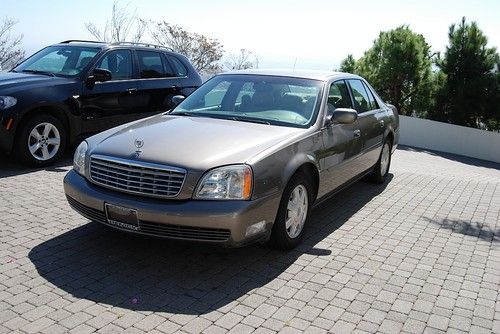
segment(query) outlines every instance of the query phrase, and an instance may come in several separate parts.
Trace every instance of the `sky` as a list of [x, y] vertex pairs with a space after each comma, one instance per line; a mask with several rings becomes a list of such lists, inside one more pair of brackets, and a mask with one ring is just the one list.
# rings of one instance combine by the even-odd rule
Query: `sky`
[[[444, 51], [448, 41], [448, 31], [450, 24], [459, 22], [464, 15], [470, 21], [476, 21], [489, 40], [489, 46], [500, 47], [500, 0], [479, 0], [475, 1], [451, 0], [408, 0], [404, 1], [392, 0], [367, 1], [363, 0], [342, 1], [334, 0], [274, 0], [227, 1], [223, 0], [202, 1], [198, 0], [121, 0], [118, 5], [127, 7], [132, 11], [136, 10], [139, 17], [155, 21], [165, 21], [182, 26], [193, 32], [200, 33], [219, 40], [223, 45], [227, 55], [244, 48], [258, 55], [260, 68], [294, 68], [331, 70], [338, 67], [342, 59], [350, 54], [359, 59], [381, 32], [403, 25], [409, 25], [412, 30], [423, 35], [434, 51]], [[101, 28], [110, 16], [113, 0], [43, 0], [0, 0], [0, 18], [8, 17], [18, 21], [14, 29], [14, 34], [23, 34], [23, 46], [28, 55], [48, 45], [68, 39], [93, 39], [85, 28], [85, 22], [91, 22]]]

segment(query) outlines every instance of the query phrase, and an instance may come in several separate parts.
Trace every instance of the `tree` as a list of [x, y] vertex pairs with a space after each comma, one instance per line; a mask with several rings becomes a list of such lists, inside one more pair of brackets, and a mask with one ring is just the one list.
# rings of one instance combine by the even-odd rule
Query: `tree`
[[0, 71], [9, 70], [17, 64], [23, 59], [25, 55], [25, 51], [20, 46], [23, 36], [24, 35], [12, 36], [11, 33], [12, 29], [17, 22], [13, 20], [8, 18], [4, 18], [0, 23]]
[[340, 67], [340, 71], [343, 72], [348, 73], [352, 73], [352, 74], [356, 73], [356, 61], [351, 53], [341, 62]]
[[435, 119], [469, 127], [486, 127], [499, 130], [500, 108], [500, 99], [499, 86], [500, 82], [499, 67], [499, 56], [495, 48], [487, 48], [487, 38], [474, 22], [467, 24], [465, 16], [457, 27], [454, 23], [449, 29], [449, 44], [446, 48], [443, 58], [438, 60], [437, 64], [444, 77], [444, 82], [437, 96], [437, 108], [436, 113], [432, 115]]
[[120, 7], [118, 1], [115, 1], [112, 6], [111, 17], [105, 24], [102, 30], [96, 27], [94, 23], [89, 22], [85, 23], [85, 27], [90, 34], [99, 41], [112, 42], [120, 42], [124, 41], [139, 42], [147, 31], [148, 22], [138, 17], [136, 8], [132, 13], [128, 11], [127, 7]]
[[[356, 71], [371, 83], [384, 100], [396, 106], [399, 112], [404, 115], [413, 113], [422, 114], [431, 109], [433, 83], [432, 78], [432, 55], [424, 37], [411, 31], [408, 26], [402, 26], [386, 32], [381, 32], [371, 48], [365, 52], [362, 58], [355, 62]], [[346, 66], [351, 65], [346, 62]]]
[[157, 23], [151, 34], [156, 43], [160, 45], [169, 47], [174, 51], [184, 55], [191, 61], [196, 70], [205, 74], [215, 73], [222, 70], [221, 66], [219, 62], [223, 55], [223, 47], [217, 40], [198, 33], [191, 32], [178, 25], [173, 25], [165, 21]]
[[259, 61], [258, 57], [248, 50], [244, 49], [240, 49], [240, 53], [236, 54], [230, 54], [227, 61], [224, 63], [225, 67], [229, 70], [238, 70], [254, 68], [258, 68]]

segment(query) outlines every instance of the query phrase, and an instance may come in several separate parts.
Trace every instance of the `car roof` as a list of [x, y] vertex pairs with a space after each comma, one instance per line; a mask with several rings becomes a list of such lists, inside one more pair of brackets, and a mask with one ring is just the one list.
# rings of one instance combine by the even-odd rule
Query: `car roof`
[[222, 75], [232, 75], [236, 74], [241, 75], [260, 75], [275, 76], [288, 77], [310, 79], [324, 81], [329, 81], [330, 79], [351, 78], [361, 78], [358, 76], [353, 74], [341, 72], [330, 71], [314, 70], [292, 69], [248, 69], [246, 70], [242, 70], [230, 71], [219, 74]]

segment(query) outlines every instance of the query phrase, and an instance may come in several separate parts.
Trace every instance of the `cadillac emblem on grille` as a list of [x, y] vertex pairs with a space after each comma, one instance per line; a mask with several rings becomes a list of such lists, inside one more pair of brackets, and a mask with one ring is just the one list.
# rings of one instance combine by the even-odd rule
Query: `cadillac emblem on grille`
[[140, 150], [143, 146], [144, 145], [144, 141], [142, 139], [138, 138], [136, 138], [134, 142], [135, 145], [138, 150], [138, 152], [142, 151]]

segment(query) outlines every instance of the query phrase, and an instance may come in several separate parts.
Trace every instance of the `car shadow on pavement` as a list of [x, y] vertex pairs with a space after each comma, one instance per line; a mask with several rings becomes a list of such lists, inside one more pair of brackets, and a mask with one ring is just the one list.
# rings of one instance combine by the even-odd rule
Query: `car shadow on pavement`
[[403, 145], [399, 144], [397, 148], [399, 150], [414, 152], [424, 152], [434, 156], [438, 156], [446, 159], [454, 161], [473, 166], [500, 170], [500, 163], [463, 156], [449, 153], [431, 150], [418, 148]]
[[314, 209], [303, 244], [295, 249], [287, 252], [273, 250], [265, 245], [254, 245], [242, 248], [232, 249], [189, 243], [183, 243], [154, 238], [133, 235], [117, 231], [95, 223], [86, 224], [55, 237], [34, 247], [29, 253], [29, 257], [41, 277], [57, 287], [75, 297], [131, 310], [154, 311], [195, 315], [204, 314], [222, 307], [236, 300], [244, 301], [246, 293], [261, 288], [261, 294], [270, 293], [264, 286], [278, 277], [286, 280], [300, 273], [303, 266], [319, 256], [335, 262], [334, 256], [328, 246], [332, 241], [326, 240], [353, 215], [385, 189], [392, 178], [390, 174], [387, 182], [382, 185], [375, 185], [364, 182], [357, 183]]
[[432, 219], [427, 217], [423, 217], [423, 219], [440, 227], [446, 229], [450, 230], [455, 233], [459, 233], [468, 236], [472, 236], [488, 242], [500, 242], [500, 229], [494, 229], [482, 223], [471, 221], [456, 219], [451, 219], [447, 218], [441, 219]]
[[2, 178], [20, 175], [35, 172], [42, 170], [52, 172], [67, 172], [69, 167], [72, 162], [72, 152], [65, 154], [60, 161], [51, 166], [38, 168], [29, 167], [17, 161], [16, 161], [14, 157], [10, 155], [0, 154], [0, 179]]

